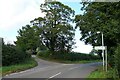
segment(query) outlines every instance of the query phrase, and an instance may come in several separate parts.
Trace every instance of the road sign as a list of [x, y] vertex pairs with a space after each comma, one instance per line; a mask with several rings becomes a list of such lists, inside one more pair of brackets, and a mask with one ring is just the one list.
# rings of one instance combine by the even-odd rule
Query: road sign
[[93, 49], [98, 50], [105, 50], [105, 46], [95, 46], [95, 48]]

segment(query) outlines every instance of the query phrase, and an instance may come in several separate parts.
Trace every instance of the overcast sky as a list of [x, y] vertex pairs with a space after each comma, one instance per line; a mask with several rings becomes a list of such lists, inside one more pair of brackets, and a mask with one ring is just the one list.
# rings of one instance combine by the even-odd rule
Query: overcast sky
[[[45, 2], [43, 1], [45, 0], [0, 0], [0, 37], [3, 37], [5, 42], [13, 43], [13, 41], [16, 41], [16, 36], [18, 35], [17, 31], [27, 24], [29, 24], [29, 22], [35, 18], [40, 17], [40, 16], [43, 17], [44, 15], [45, 14], [41, 13], [40, 8], [40, 4]], [[92, 49], [92, 46], [88, 45], [85, 45], [84, 42], [83, 42], [79, 40], [81, 35], [80, 34], [79, 30], [76, 30], [75, 38], [76, 40], [76, 44], [77, 48], [73, 49], [73, 51], [85, 53], [89, 53]], [[80, 10], [81, 5], [77, 1], [75, 2], [68, 2], [64, 0], [64, 2], [63, 3], [69, 6], [73, 9], [75, 10], [76, 14], [82, 14], [82, 12]]]

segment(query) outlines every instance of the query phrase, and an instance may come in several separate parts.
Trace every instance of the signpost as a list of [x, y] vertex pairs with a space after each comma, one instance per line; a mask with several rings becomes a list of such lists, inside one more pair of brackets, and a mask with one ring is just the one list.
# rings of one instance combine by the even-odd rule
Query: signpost
[[106, 73], [107, 71], [107, 46], [95, 46], [94, 49], [97, 50], [102, 50], [103, 54], [102, 52], [103, 62], [103, 71], [104, 69], [104, 49], [105, 51], [105, 63], [106, 67], [105, 65], [106, 69]]
[[104, 41], [103, 32], [98, 31], [97, 34], [101, 33], [102, 41], [102, 46], [95, 46], [94, 50], [95, 49], [98, 50], [102, 50], [103, 63], [103, 71], [104, 69], [104, 50], [106, 55], [105, 56], [106, 61], [105, 59], [106, 65], [106, 72], [107, 70], [107, 46], [104, 46]]
[[106, 59], [105, 57], [106, 61], [106, 73], [107, 71], [107, 45], [105, 48]]
[[95, 46], [95, 48], [93, 49], [98, 50], [105, 50], [105, 46]]

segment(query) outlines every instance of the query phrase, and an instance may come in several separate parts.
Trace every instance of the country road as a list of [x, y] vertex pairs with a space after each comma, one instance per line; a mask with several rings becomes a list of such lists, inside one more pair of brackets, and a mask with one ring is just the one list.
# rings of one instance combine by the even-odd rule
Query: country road
[[16, 73], [13, 73], [9, 75], [4, 76], [3, 78], [45, 78], [49, 79], [56, 78], [85, 78], [93, 71], [99, 66], [103, 64], [99, 62], [94, 63], [80, 64], [66, 64], [51, 62], [40, 59], [39, 60], [36, 56], [35, 58], [38, 63], [38, 66], [34, 68], [24, 71]]

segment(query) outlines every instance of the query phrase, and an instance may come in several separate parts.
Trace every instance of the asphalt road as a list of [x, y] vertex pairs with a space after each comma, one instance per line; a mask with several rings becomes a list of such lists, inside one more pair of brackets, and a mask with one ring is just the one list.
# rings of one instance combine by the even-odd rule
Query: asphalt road
[[37, 60], [38, 64], [38, 66], [34, 68], [24, 71], [17, 73], [13, 73], [9, 75], [4, 76], [3, 78], [45, 78], [49, 79], [56, 78], [85, 78], [93, 71], [99, 66], [103, 64], [99, 62], [95, 63], [79, 64], [64, 64], [52, 62], [47, 61], [36, 58], [35, 59]]

